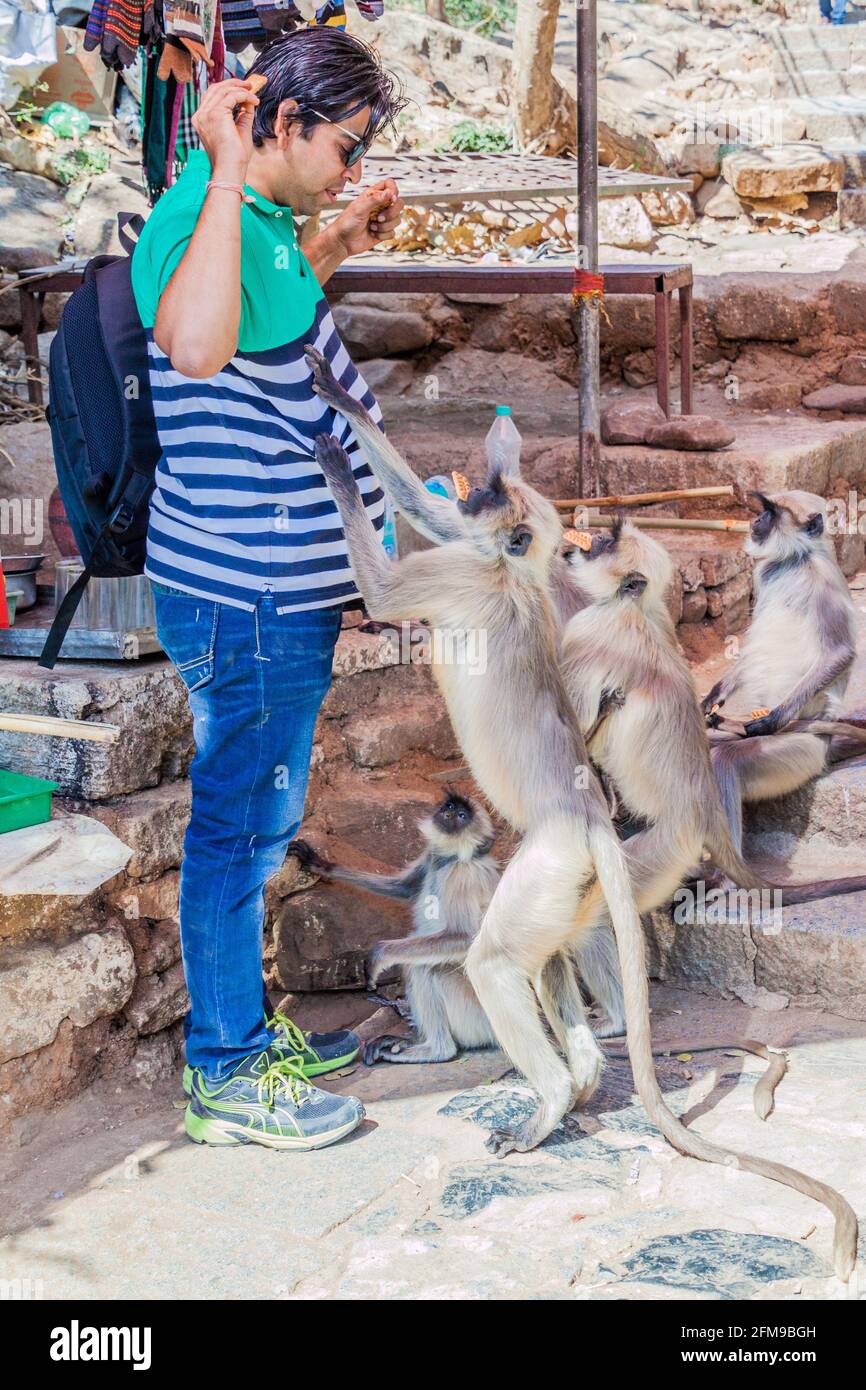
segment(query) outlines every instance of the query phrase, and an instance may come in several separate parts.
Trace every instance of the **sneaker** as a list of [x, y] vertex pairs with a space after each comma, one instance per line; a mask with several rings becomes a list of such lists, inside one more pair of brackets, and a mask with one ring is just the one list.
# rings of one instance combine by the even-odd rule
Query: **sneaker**
[[272, 1048], [246, 1059], [224, 1081], [208, 1082], [199, 1070], [193, 1071], [190, 1101], [186, 1108], [184, 1123], [187, 1135], [197, 1143], [223, 1146], [254, 1143], [275, 1149], [316, 1149], [332, 1144], [354, 1131], [366, 1115], [360, 1100], [324, 1092], [306, 1082], [297, 1060], [290, 1059]]
[[[302, 1073], [307, 1080], [323, 1075], [351, 1064], [360, 1052], [360, 1040], [357, 1034], [349, 1030], [339, 1030], [324, 1033], [304, 1032], [289, 1018], [276, 1009], [267, 1024], [275, 1035], [272, 1050], [285, 1056], [299, 1060]], [[183, 1074], [183, 1090], [188, 1098], [191, 1094], [193, 1068], [186, 1064]]]

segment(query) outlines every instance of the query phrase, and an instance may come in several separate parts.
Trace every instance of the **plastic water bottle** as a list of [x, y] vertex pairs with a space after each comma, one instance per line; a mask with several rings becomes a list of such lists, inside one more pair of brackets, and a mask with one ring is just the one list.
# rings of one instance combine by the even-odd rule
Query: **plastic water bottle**
[[382, 535], [382, 545], [387, 555], [395, 561], [398, 557], [398, 547], [396, 529], [395, 511], [386, 495], [384, 510], [384, 521]]
[[425, 488], [432, 493], [446, 498], [452, 500], [456, 498], [456, 493], [452, 479], [445, 474], [431, 476], [424, 483]]
[[522, 438], [513, 421], [510, 407], [506, 405], [496, 405], [496, 417], [486, 437], [485, 443], [489, 472], [496, 471], [506, 473], [517, 472], [519, 467]]

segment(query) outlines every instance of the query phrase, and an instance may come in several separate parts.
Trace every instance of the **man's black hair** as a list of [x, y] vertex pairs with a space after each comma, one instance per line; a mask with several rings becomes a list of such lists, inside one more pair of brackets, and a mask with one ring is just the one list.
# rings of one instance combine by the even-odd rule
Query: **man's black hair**
[[370, 144], [384, 126], [391, 125], [407, 102], [396, 78], [385, 70], [376, 51], [361, 40], [341, 30], [325, 26], [314, 26], [296, 30], [271, 44], [260, 55], [249, 71], [268, 77], [267, 84], [261, 92], [253, 123], [253, 142], [257, 147], [275, 135], [275, 124], [280, 103], [291, 98], [298, 102], [300, 109], [297, 117], [305, 137], [322, 120], [313, 113], [313, 108], [330, 120], [339, 120], [369, 105], [370, 117], [364, 137]]

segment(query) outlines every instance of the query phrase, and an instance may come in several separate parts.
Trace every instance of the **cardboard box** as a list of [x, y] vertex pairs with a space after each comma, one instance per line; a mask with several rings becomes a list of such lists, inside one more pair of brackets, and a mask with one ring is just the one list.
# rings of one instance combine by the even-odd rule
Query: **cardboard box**
[[116, 72], [105, 67], [97, 50], [87, 52], [83, 48], [84, 30], [57, 26], [58, 61], [44, 70], [39, 81], [48, 84], [48, 90], [37, 92], [35, 98], [43, 109], [56, 101], [66, 102], [77, 107], [98, 123], [109, 121], [112, 117], [117, 76]]

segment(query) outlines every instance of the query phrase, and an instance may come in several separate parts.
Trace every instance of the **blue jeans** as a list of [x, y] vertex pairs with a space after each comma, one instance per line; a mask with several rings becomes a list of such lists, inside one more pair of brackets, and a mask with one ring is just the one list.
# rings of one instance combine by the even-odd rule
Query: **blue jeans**
[[276, 614], [273, 594], [262, 594], [254, 612], [207, 600], [152, 582], [159, 640], [187, 686], [196, 750], [191, 767], [192, 811], [185, 837], [180, 886], [180, 935], [191, 1010], [184, 1021], [187, 1061], [212, 1080], [225, 1075], [239, 1060], [268, 1046], [272, 1038], [264, 1024], [262, 958], [265, 882], [280, 868], [303, 815], [315, 721], [330, 682], [333, 653], [341, 622], [340, 607]]
[[821, 13], [825, 18], [830, 19], [833, 24], [840, 25], [844, 23], [847, 0], [819, 0]]

